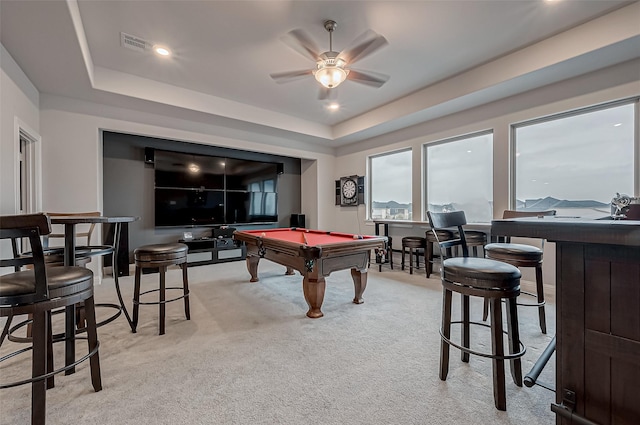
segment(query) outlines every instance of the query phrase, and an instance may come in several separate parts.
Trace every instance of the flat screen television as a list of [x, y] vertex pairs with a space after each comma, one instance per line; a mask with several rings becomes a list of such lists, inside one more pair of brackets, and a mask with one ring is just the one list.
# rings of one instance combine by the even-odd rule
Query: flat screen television
[[189, 154], [169, 151], [155, 150], [155, 227], [181, 227], [249, 223], [277, 222], [277, 164], [223, 157]]

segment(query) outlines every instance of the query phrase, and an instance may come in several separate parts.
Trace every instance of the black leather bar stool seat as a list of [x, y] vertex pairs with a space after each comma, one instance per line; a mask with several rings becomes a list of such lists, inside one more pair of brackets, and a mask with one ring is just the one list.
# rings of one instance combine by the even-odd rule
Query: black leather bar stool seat
[[413, 259], [414, 253], [416, 260], [416, 268], [419, 268], [419, 260], [420, 250], [424, 250], [422, 252], [423, 256], [426, 248], [426, 239], [422, 237], [414, 236], [408, 236], [402, 238], [402, 254], [401, 269], [404, 270], [405, 268], [405, 257], [406, 249], [410, 250], [409, 251], [409, 268], [410, 274], [413, 274]]
[[[443, 306], [441, 336], [440, 379], [445, 381], [448, 374], [450, 345], [460, 349], [462, 362], [469, 362], [470, 354], [492, 359], [494, 404], [498, 410], [506, 410], [506, 395], [504, 361], [509, 360], [513, 381], [518, 387], [523, 385], [521, 359], [526, 349], [519, 336], [516, 299], [520, 293], [520, 285], [521, 273], [518, 268], [504, 262], [483, 258], [469, 257], [468, 248], [462, 226], [467, 223], [463, 211], [447, 213], [428, 213], [431, 226], [435, 230], [458, 226], [458, 232], [455, 239], [438, 242], [442, 252], [459, 245], [462, 249], [463, 257], [446, 258], [442, 261], [441, 278], [443, 289]], [[490, 327], [492, 349], [490, 353], [478, 351], [471, 348], [470, 325]], [[491, 312], [491, 324], [470, 321], [469, 305], [471, 296], [479, 297], [487, 301]], [[452, 296], [453, 292], [461, 294], [461, 321], [452, 321]], [[459, 344], [451, 340], [451, 324], [461, 324], [461, 340]], [[507, 329], [503, 331], [502, 308], [502, 300], [506, 301]], [[503, 339], [504, 332], [508, 334], [509, 353], [505, 354]]]
[[[155, 244], [142, 246], [134, 250], [134, 258], [136, 267], [135, 276], [133, 307], [132, 329], [135, 334], [137, 328], [139, 311], [139, 305], [159, 305], [159, 335], [165, 334], [165, 307], [166, 303], [179, 300], [184, 298], [185, 315], [187, 320], [190, 320], [189, 295], [187, 272], [187, 261], [188, 245], [180, 243], [169, 243], [167, 244]], [[160, 278], [160, 287], [140, 293], [141, 278], [142, 269], [157, 269], [159, 270]], [[183, 281], [183, 287], [166, 287], [166, 275], [167, 267], [177, 265], [182, 269]], [[140, 296], [152, 292], [159, 292], [159, 301], [155, 302], [140, 302]], [[184, 295], [168, 300], [166, 299], [166, 290], [182, 290]]]
[[[434, 255], [434, 244], [438, 244], [438, 240], [443, 241], [454, 239], [455, 235], [453, 231], [448, 230], [444, 229], [439, 229], [435, 231], [438, 233], [438, 237], [435, 236], [432, 230], [425, 231], [426, 241], [426, 251], [425, 255], [426, 267], [426, 277], [428, 278], [433, 273]], [[442, 252], [440, 257], [443, 258]]]

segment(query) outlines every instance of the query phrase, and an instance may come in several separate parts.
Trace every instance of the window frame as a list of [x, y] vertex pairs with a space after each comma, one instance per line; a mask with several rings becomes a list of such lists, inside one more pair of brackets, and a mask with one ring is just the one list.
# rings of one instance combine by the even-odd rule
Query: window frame
[[[402, 148], [369, 155], [367, 157], [367, 169], [366, 176], [367, 186], [365, 204], [367, 205], [366, 216], [366, 220], [373, 221], [378, 219], [372, 218], [373, 214], [373, 166], [372, 161], [376, 158], [407, 152], [411, 152], [412, 160], [410, 164], [410, 171], [411, 181], [413, 178], [413, 148], [410, 146]], [[396, 221], [400, 222], [407, 220], [387, 219], [380, 219], [383, 220]], [[410, 203], [412, 210], [413, 208], [413, 198]], [[410, 210], [411, 214], [414, 212]]]
[[[429, 203], [428, 176], [429, 172], [427, 164], [428, 164], [428, 148], [431, 147], [448, 143], [452, 143], [471, 138], [487, 135], [492, 135], [492, 162], [491, 167], [492, 189], [492, 197], [496, 197], [493, 191], [493, 182], [495, 171], [494, 151], [495, 145], [495, 128], [488, 128], [486, 129], [480, 130], [433, 141], [424, 143], [422, 145], [422, 196], [422, 207], [421, 209], [422, 221], [428, 221], [427, 214], [427, 210]], [[491, 203], [495, 202], [492, 198]]]
[[508, 196], [509, 208], [515, 210], [517, 205], [516, 198], [516, 176], [517, 172], [516, 167], [516, 155], [517, 151], [516, 146], [516, 133], [518, 129], [529, 126], [577, 116], [621, 106], [633, 104], [634, 108], [634, 140], [633, 144], [634, 154], [633, 169], [634, 173], [633, 180], [633, 189], [634, 193], [629, 195], [635, 197], [640, 196], [640, 96], [634, 96], [634, 97], [622, 99], [570, 110], [510, 124], [509, 133], [509, 151], [508, 155], [509, 161], [509, 192]]

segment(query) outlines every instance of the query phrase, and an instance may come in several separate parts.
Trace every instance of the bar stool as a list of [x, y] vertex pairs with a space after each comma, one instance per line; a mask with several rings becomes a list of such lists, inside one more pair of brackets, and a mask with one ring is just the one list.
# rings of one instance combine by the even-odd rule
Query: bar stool
[[[165, 307], [166, 303], [179, 300], [184, 298], [185, 315], [187, 320], [190, 320], [189, 295], [187, 272], [187, 258], [188, 246], [181, 243], [170, 243], [168, 244], [158, 244], [142, 246], [134, 250], [135, 269], [135, 280], [134, 289], [133, 308], [132, 331], [136, 332], [138, 321], [139, 305], [159, 305], [159, 335], [165, 335]], [[148, 268], [159, 269], [160, 279], [160, 287], [140, 293], [141, 270]], [[172, 265], [177, 265], [181, 267], [183, 279], [183, 287], [166, 287], [165, 278], [167, 267]], [[159, 292], [159, 302], [140, 302], [140, 296], [152, 292]], [[166, 290], [179, 290], [183, 289], [183, 295], [172, 299], [166, 300]]]
[[[498, 410], [506, 410], [506, 396], [504, 362], [509, 359], [513, 381], [518, 386], [522, 386], [523, 381], [522, 376], [521, 358], [527, 349], [519, 339], [516, 299], [520, 292], [520, 282], [521, 274], [518, 268], [503, 262], [483, 258], [469, 257], [463, 225], [467, 223], [463, 210], [447, 213], [436, 213], [428, 212], [429, 221], [436, 237], [437, 230], [452, 227], [458, 227], [458, 238], [439, 242], [440, 251], [457, 246], [462, 247], [463, 257], [446, 258], [442, 263], [441, 278], [443, 289], [443, 307], [441, 335], [440, 380], [446, 380], [448, 374], [450, 345], [460, 349], [463, 362], [468, 362], [470, 354], [476, 355], [492, 359], [494, 404]], [[470, 325], [487, 326], [491, 329], [492, 353], [475, 351], [470, 348]], [[470, 296], [480, 297], [489, 301], [491, 316], [491, 325], [470, 321], [469, 306]], [[462, 302], [462, 317], [460, 321], [451, 321], [452, 299], [452, 292], [461, 293]], [[502, 299], [506, 300], [507, 327], [509, 354], [504, 353], [503, 338]], [[458, 324], [462, 325], [461, 344], [451, 341], [451, 324]]]
[[[31, 346], [5, 356], [0, 361], [5, 360], [32, 349], [32, 378], [12, 383], [0, 384], [0, 390], [30, 383], [32, 387], [32, 399], [31, 424], [44, 424], [46, 420], [46, 389], [54, 386], [53, 375], [68, 370], [89, 359], [92, 384], [95, 392], [102, 390], [101, 381], [93, 286], [93, 273], [86, 268], [75, 266], [65, 266], [46, 268], [42, 244], [39, 236], [49, 234], [51, 230], [49, 218], [43, 214], [31, 214], [29, 215], [5, 216], [0, 217], [0, 239], [12, 239], [12, 244], [23, 238], [28, 238], [32, 251], [30, 256], [22, 256], [14, 255], [12, 259], [3, 258], [0, 262], [0, 267], [13, 267], [15, 272], [0, 276], [0, 317], [8, 317], [0, 338], [0, 346], [9, 332], [10, 319], [15, 315], [28, 314], [32, 315]], [[53, 371], [53, 364], [51, 318], [52, 310], [76, 304], [84, 301], [88, 347], [88, 354], [66, 366]], [[33, 267], [22, 270], [27, 264]], [[75, 338], [74, 334], [68, 338]]]
[[[521, 291], [522, 294], [538, 298], [536, 303], [529, 303], [519, 302], [518, 305], [538, 308], [539, 324], [543, 334], [547, 334], [544, 291], [542, 270], [543, 254], [543, 249], [537, 247], [532, 245], [510, 243], [509, 238], [505, 238], [505, 243], [492, 243], [485, 246], [485, 252], [486, 258], [505, 262], [519, 268], [526, 267], [534, 268], [536, 276], [536, 293]], [[556, 214], [555, 210], [542, 211], [538, 212], [505, 210], [503, 213], [503, 219], [522, 217], [551, 216]], [[487, 304], [485, 303], [483, 315], [483, 319], [486, 320], [488, 313]]]
[[[413, 274], [413, 259], [414, 251], [415, 249], [416, 261], [416, 268], [419, 268], [419, 249], [426, 249], [426, 239], [422, 237], [414, 236], [408, 236], [402, 238], [402, 252], [401, 269], [404, 270], [405, 268], [405, 257], [406, 249], [410, 250], [409, 251], [409, 268], [410, 274]], [[426, 258], [425, 263], [426, 265]]]

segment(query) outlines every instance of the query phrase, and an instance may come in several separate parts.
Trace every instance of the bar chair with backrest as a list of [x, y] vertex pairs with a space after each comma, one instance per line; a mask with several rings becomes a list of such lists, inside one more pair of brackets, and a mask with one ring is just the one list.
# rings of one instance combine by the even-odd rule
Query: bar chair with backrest
[[[85, 360], [90, 359], [90, 365], [92, 384], [95, 391], [101, 391], [101, 382], [93, 289], [93, 273], [88, 269], [77, 266], [46, 267], [41, 238], [51, 232], [50, 219], [43, 214], [0, 216], [0, 239], [11, 239], [13, 247], [19, 245], [15, 242], [26, 238], [30, 245], [32, 254], [28, 256], [18, 256], [14, 251], [9, 259], [3, 253], [0, 262], [0, 267], [14, 267], [14, 272], [0, 276], [0, 317], [8, 317], [7, 321], [0, 336], [0, 346], [4, 342], [9, 330], [10, 319], [17, 315], [30, 314], [33, 319], [31, 346], [2, 357], [0, 362], [32, 349], [31, 379], [0, 384], [0, 390], [30, 383], [32, 387], [32, 407], [31, 418], [32, 424], [44, 424], [46, 419], [46, 387], [53, 387], [53, 375], [74, 367]], [[88, 350], [88, 354], [69, 365], [53, 371], [51, 319], [52, 310], [76, 304], [84, 301], [86, 311]]]
[[[65, 235], [62, 225], [52, 225], [52, 232], [43, 238], [43, 244], [45, 256], [45, 260], [48, 266], [59, 266], [64, 265], [64, 248], [58, 240], [64, 241]], [[76, 256], [75, 265], [85, 266], [91, 261], [91, 257], [96, 254], [92, 251], [96, 251], [91, 242], [96, 223], [87, 223], [84, 229], [76, 230], [76, 237], [82, 241], [76, 248]], [[102, 216], [100, 212], [90, 211], [92, 212], [76, 212], [72, 213], [62, 212], [46, 212], [45, 214], [51, 217], [66, 216], [84, 216], [97, 217]], [[53, 246], [51, 244], [52, 240], [55, 242]]]
[[[521, 291], [522, 294], [538, 298], [536, 303], [530, 303], [518, 302], [518, 305], [534, 307], [538, 307], [539, 323], [543, 335], [547, 333], [545, 309], [545, 303], [542, 268], [544, 240], [543, 239], [541, 248], [531, 245], [510, 243], [510, 238], [503, 238], [505, 242], [497, 242], [486, 245], [484, 249], [486, 258], [505, 262], [510, 264], [519, 268], [526, 267], [534, 268], [536, 276], [536, 293]], [[556, 210], [538, 211], [523, 211], [505, 210], [503, 213], [503, 219], [523, 217], [532, 217], [555, 216]], [[488, 305], [486, 302], [482, 319], [486, 320], [488, 315]]]
[[[462, 257], [450, 257], [443, 260], [441, 266], [441, 280], [443, 288], [443, 304], [441, 336], [440, 379], [445, 381], [448, 374], [450, 345], [460, 349], [463, 362], [468, 362], [470, 354], [492, 359], [494, 404], [498, 410], [506, 410], [506, 396], [504, 362], [509, 359], [513, 381], [518, 386], [522, 386], [522, 377], [521, 358], [526, 350], [519, 337], [516, 299], [520, 292], [520, 282], [521, 274], [518, 268], [506, 263], [484, 258], [470, 257], [463, 227], [467, 222], [463, 210], [445, 213], [436, 213], [428, 211], [428, 217], [434, 236], [438, 241], [441, 253], [450, 253], [455, 246], [461, 248]], [[492, 353], [480, 352], [470, 348], [470, 325], [486, 326], [490, 327]], [[488, 300], [491, 314], [491, 325], [470, 321], [470, 295]], [[461, 294], [461, 321], [451, 320], [453, 292]], [[503, 343], [502, 299], [506, 300], [507, 329], [509, 353], [505, 354]], [[461, 324], [461, 344], [451, 341], [451, 324]], [[440, 240], [438, 230], [458, 230], [455, 239]]]

